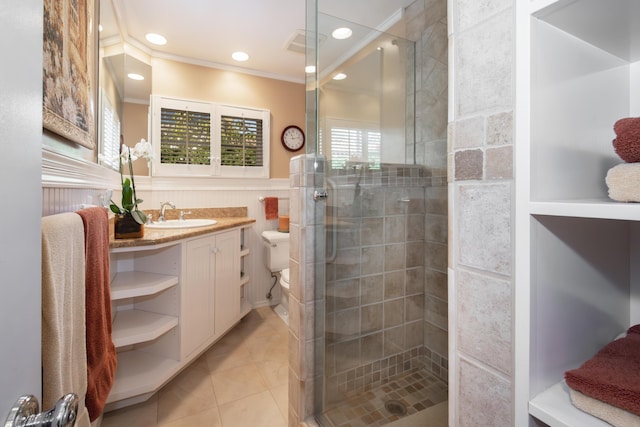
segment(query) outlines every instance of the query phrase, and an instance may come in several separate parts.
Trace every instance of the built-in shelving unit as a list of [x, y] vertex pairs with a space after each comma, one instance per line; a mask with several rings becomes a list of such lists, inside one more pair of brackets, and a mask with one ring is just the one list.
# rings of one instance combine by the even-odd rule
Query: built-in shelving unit
[[165, 244], [116, 248], [111, 250], [111, 270], [112, 336], [118, 355], [118, 364], [114, 384], [107, 401], [107, 411], [143, 402], [227, 332], [252, 309], [247, 288], [250, 282], [250, 253], [247, 243], [250, 225], [191, 237]]
[[129, 404], [144, 400], [157, 390], [163, 383], [180, 369], [179, 353], [180, 335], [177, 329], [179, 322], [180, 281], [182, 252], [180, 243], [171, 245], [113, 249], [111, 255], [112, 277], [111, 282], [112, 316], [113, 314], [112, 336], [118, 355], [118, 365], [114, 386], [106, 403], [125, 401]]
[[516, 425], [529, 425], [534, 418], [552, 426], [600, 427], [608, 424], [575, 408], [570, 402], [568, 386], [563, 381], [565, 371], [578, 367], [632, 324], [640, 323], [640, 269], [635, 266], [640, 255], [640, 204], [618, 203], [609, 199], [605, 179], [608, 169], [622, 162], [616, 155], [612, 145], [614, 123], [621, 118], [640, 115], [640, 3], [636, 0], [538, 0], [517, 4], [517, 50], [518, 54], [516, 126], [516, 240], [519, 244], [516, 253]]
[[240, 269], [241, 273], [240, 282], [240, 294], [241, 308], [240, 306], [241, 318], [251, 310], [251, 303], [247, 297], [248, 293], [247, 286], [250, 281], [249, 268], [250, 270], [249, 255], [250, 253], [248, 240], [250, 227], [245, 227], [240, 230]]

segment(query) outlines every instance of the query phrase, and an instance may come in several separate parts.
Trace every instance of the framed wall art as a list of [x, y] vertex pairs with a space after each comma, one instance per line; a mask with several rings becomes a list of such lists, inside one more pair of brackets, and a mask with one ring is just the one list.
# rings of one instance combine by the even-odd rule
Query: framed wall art
[[96, 69], [95, 0], [44, 0], [43, 81], [43, 127], [89, 149], [96, 148]]

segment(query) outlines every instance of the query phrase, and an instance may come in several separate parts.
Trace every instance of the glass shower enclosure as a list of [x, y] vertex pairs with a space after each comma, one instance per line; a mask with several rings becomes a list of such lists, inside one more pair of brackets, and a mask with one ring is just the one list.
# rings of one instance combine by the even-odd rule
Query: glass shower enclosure
[[[434, 180], [433, 170], [417, 161], [421, 157], [416, 144], [416, 43], [387, 32], [380, 32], [315, 10], [307, 11], [307, 66], [315, 67], [307, 75], [307, 119], [308, 155], [314, 155], [314, 179], [316, 188], [315, 229], [314, 370], [313, 411], [315, 419], [323, 426], [383, 426], [440, 404], [446, 406], [447, 392], [446, 351], [432, 349], [428, 341], [433, 321], [426, 283], [446, 273], [446, 267], [429, 260], [430, 209], [427, 202], [435, 182], [446, 186], [446, 177]], [[335, 39], [331, 33], [338, 28], [350, 28], [351, 36], [346, 39]]]

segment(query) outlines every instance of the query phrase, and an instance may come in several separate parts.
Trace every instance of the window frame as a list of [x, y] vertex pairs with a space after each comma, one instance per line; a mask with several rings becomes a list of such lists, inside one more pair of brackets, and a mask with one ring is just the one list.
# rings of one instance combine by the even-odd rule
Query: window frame
[[[270, 110], [236, 106], [210, 102], [181, 99], [158, 95], [151, 95], [152, 108], [151, 125], [151, 141], [154, 153], [152, 176], [164, 177], [197, 176], [240, 178], [269, 178], [270, 152]], [[161, 164], [161, 112], [162, 108], [210, 113], [211, 121], [210, 129], [211, 159], [210, 165]], [[221, 161], [221, 116], [242, 116], [262, 120], [262, 166], [258, 167], [244, 166], [222, 166]]]

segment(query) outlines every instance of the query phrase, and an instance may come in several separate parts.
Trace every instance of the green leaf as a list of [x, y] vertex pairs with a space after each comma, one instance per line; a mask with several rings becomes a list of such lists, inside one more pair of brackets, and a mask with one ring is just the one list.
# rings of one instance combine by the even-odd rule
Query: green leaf
[[110, 205], [110, 209], [113, 213], [117, 214], [121, 214], [122, 212], [120, 208], [114, 203], [111, 201]]
[[135, 221], [139, 224], [145, 224], [147, 219], [146, 215], [143, 211], [137, 210], [135, 210], [131, 212], [131, 214]]
[[133, 191], [131, 187], [126, 185], [122, 187], [122, 205], [123, 209], [127, 211], [131, 211], [133, 209], [135, 205], [133, 201]]

